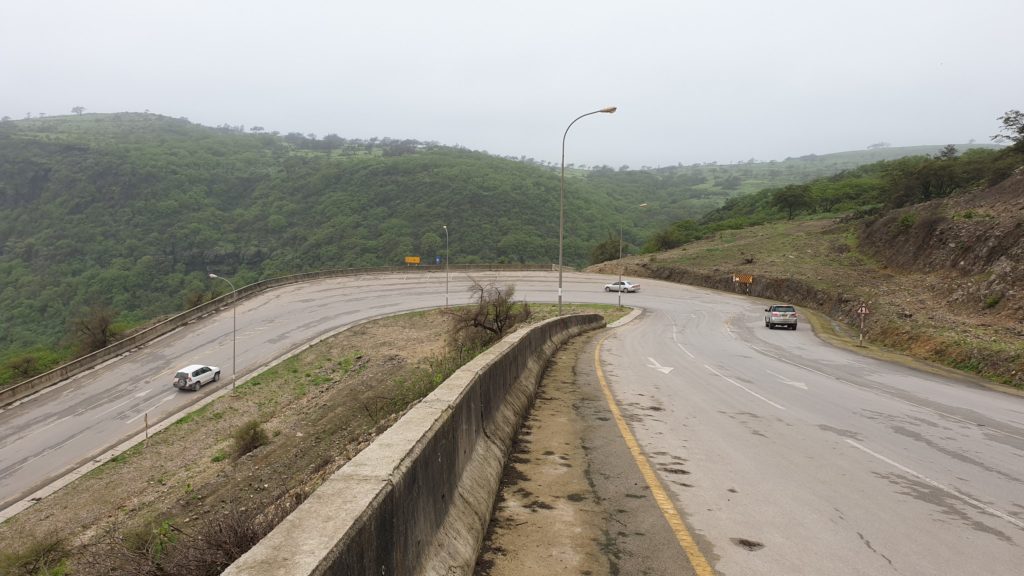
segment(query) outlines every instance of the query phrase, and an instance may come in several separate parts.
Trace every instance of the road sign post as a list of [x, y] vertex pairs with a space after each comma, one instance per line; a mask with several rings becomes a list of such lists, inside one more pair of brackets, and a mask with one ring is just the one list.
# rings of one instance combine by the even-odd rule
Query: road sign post
[[865, 303], [863, 303], [858, 306], [857, 313], [860, 317], [860, 333], [858, 346], [863, 346], [865, 317], [870, 313], [870, 311]]
[[753, 282], [753, 275], [747, 274], [733, 274], [733, 282], [738, 285], [742, 285], [744, 293], [750, 295], [750, 288]]

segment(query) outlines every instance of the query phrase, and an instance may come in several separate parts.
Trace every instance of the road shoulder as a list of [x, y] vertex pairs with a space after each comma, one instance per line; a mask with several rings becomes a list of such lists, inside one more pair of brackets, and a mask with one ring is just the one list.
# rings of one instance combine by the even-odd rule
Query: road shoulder
[[618, 430], [598, 383], [594, 362], [594, 351], [607, 329], [573, 339], [554, 356], [539, 387], [537, 397], [506, 466], [492, 518], [475, 572], [476, 576], [503, 576], [527, 574], [584, 574], [594, 576], [624, 574], [693, 574], [689, 562], [657, 505]]

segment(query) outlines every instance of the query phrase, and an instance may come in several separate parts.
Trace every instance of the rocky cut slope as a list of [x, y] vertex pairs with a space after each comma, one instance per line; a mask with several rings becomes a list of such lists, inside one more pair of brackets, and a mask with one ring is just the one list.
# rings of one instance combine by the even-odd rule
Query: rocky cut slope
[[945, 305], [963, 314], [972, 315], [984, 310], [990, 321], [1019, 325], [1024, 322], [1024, 195], [1024, 169], [1019, 169], [1012, 177], [991, 188], [949, 197], [892, 211], [865, 225], [860, 235], [860, 249], [891, 268], [905, 271], [936, 274], [934, 289], [945, 298]]

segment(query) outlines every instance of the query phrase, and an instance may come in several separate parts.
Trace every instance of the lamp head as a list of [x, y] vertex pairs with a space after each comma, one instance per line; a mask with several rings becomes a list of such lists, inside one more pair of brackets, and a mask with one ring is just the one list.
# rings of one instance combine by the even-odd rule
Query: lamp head
[[612, 106], [611, 107], [607, 107], [600, 110], [600, 112], [605, 113], [612, 113], [616, 112], [617, 108], [618, 107]]
[[209, 278], [218, 278], [218, 276], [217, 275], [213, 273], [210, 273], [208, 274]]

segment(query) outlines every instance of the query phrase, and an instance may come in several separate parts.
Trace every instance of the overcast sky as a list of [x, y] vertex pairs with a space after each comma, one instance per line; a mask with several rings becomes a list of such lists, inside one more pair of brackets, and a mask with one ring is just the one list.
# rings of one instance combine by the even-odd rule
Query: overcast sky
[[563, 130], [578, 115], [607, 106], [618, 106], [618, 113], [589, 116], [575, 123], [567, 138], [566, 163], [638, 167], [711, 162], [762, 161], [864, 148], [881, 140], [896, 146], [986, 141], [1001, 127], [996, 119], [1009, 109], [1024, 109], [1024, 0], [832, 0], [518, 1], [173, 0], [0, 0], [0, 116], [59, 115], [81, 105], [89, 112], [149, 111], [212, 126], [223, 124], [351, 138], [410, 138], [559, 163]]

